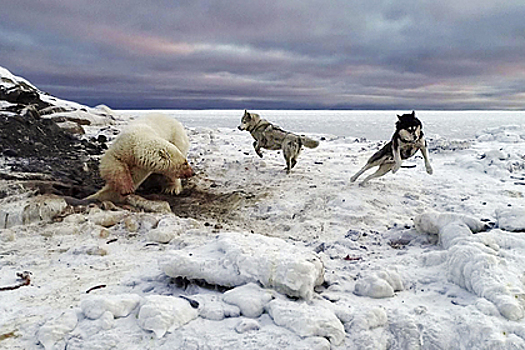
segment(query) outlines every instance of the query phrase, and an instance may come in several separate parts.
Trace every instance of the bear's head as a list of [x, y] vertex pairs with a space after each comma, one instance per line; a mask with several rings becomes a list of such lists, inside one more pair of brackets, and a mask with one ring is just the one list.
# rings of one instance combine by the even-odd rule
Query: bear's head
[[185, 162], [181, 165], [177, 175], [178, 178], [188, 178], [194, 175], [195, 174], [193, 170], [189, 164], [187, 160], [185, 160]]

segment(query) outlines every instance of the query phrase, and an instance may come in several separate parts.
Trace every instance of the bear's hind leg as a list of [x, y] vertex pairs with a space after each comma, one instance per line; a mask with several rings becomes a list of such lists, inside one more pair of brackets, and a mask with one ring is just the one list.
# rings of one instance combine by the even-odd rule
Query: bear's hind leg
[[101, 177], [105, 180], [107, 185], [121, 195], [126, 195], [130, 194], [134, 192], [135, 188], [134, 182], [129, 168], [126, 163], [120, 162], [115, 162], [112, 167], [110, 171], [105, 171], [101, 163]]

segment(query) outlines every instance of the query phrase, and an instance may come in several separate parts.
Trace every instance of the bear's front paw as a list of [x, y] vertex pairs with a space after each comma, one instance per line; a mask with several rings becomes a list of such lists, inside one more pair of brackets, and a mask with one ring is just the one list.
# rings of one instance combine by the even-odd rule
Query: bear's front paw
[[166, 194], [175, 195], [179, 195], [182, 191], [182, 185], [180, 184], [174, 184], [170, 186], [165, 188], [164, 191]]

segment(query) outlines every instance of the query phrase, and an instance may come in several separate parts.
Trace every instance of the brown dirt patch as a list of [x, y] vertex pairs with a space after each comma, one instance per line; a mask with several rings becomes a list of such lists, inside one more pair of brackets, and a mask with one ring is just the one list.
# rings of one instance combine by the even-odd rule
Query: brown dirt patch
[[222, 192], [211, 183], [210, 184], [202, 174], [196, 176], [183, 182], [183, 192], [178, 195], [170, 195], [162, 194], [162, 185], [164, 178], [160, 175], [153, 174], [147, 179], [137, 191], [137, 194], [149, 200], [161, 200], [169, 203], [172, 211], [176, 215], [184, 218], [188, 217], [200, 220], [210, 220], [218, 222], [233, 222], [239, 215], [242, 210], [256, 201], [259, 196], [242, 190], [233, 190], [229, 192]]

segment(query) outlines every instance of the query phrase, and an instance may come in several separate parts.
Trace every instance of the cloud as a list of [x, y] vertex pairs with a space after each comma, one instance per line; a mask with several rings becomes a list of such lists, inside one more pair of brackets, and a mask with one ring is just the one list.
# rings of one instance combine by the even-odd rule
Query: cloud
[[520, 1], [479, 1], [453, 0], [416, 2], [405, 0], [396, 1], [374, 0], [363, 2], [304, 0], [253, 2], [234, 0], [228, 2], [204, 1], [76, 1], [54, 0], [43, 2], [20, 0], [6, 3], [0, 13], [0, 64], [53, 94], [90, 104], [105, 103], [115, 108], [132, 107], [193, 108], [252, 108], [249, 104], [271, 108], [392, 108], [427, 109], [498, 108], [521, 109], [525, 107], [523, 95], [525, 40], [524, 8]]

